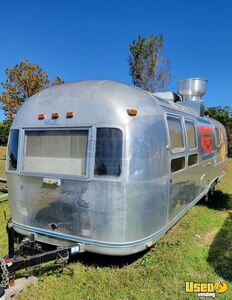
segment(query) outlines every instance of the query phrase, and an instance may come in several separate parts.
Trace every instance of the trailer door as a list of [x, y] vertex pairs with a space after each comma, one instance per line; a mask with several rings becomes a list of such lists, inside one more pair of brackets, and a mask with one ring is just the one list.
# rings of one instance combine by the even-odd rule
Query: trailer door
[[167, 121], [169, 137], [170, 161], [170, 178], [169, 201], [169, 220], [173, 219], [177, 215], [181, 212], [187, 204], [186, 189], [187, 180], [186, 157], [186, 152], [184, 134], [182, 121], [180, 117], [173, 115], [167, 115]]
[[199, 186], [200, 182], [199, 173], [199, 157], [198, 150], [197, 135], [197, 131], [195, 123], [193, 119], [188, 119], [186, 118], [184, 122], [185, 123], [186, 137], [187, 158], [186, 163], [188, 171], [187, 176], [188, 181], [186, 186], [186, 190], [187, 202], [188, 204], [195, 200], [196, 198], [199, 194]]

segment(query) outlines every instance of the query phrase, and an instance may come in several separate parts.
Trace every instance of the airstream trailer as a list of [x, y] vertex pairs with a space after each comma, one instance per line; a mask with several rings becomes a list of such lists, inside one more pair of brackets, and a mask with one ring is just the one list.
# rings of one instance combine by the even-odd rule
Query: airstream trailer
[[69, 246], [82, 251], [86, 251], [111, 255], [126, 255], [138, 252], [152, 245], [202, 198], [206, 195], [223, 176], [225, 172], [225, 162], [227, 154], [227, 138], [223, 126], [215, 120], [203, 117], [203, 102], [201, 98], [205, 92], [207, 81], [202, 79], [189, 79], [180, 81], [179, 94], [171, 93], [163, 93], [151, 94], [141, 89], [117, 82], [104, 80], [96, 81], [84, 81], [64, 84], [46, 89], [28, 99], [19, 110], [11, 128], [8, 147], [7, 174], [10, 208], [14, 229], [19, 234], [23, 236], [33, 235], [36, 241], [57, 246]]

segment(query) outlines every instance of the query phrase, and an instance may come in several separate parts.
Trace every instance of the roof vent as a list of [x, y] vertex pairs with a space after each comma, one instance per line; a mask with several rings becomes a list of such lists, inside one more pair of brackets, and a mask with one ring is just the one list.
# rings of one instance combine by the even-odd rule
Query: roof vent
[[177, 102], [182, 100], [180, 96], [181, 95], [176, 94], [178, 93], [170, 92], [155, 92], [157, 93], [152, 93], [152, 95], [154, 95], [156, 97], [164, 99], [168, 101]]

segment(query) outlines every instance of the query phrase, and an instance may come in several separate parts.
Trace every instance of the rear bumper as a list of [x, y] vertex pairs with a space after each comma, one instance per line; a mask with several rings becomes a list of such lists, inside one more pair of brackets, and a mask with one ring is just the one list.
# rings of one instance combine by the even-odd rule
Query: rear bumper
[[[76, 245], [80, 245], [81, 252], [85, 251], [107, 255], [111, 255], [120, 256], [133, 254], [142, 251], [147, 248], [147, 239], [125, 243], [112, 243], [86, 239], [79, 237], [71, 235], [60, 233], [53, 231], [43, 229], [29, 226], [17, 223], [13, 221], [14, 226], [14, 230], [18, 233], [24, 236], [28, 236], [33, 233], [36, 241], [48, 244], [65, 247], [73, 247]], [[149, 246], [151, 246], [154, 242], [149, 241]], [[157, 240], [161, 237], [160, 237], [155, 240]]]

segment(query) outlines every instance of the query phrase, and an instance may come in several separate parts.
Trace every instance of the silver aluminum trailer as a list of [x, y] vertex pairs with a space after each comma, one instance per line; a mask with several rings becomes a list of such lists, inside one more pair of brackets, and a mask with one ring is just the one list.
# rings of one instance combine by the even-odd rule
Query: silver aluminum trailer
[[141, 89], [112, 81], [82, 81], [54, 86], [44, 90], [28, 99], [19, 110], [15, 118], [11, 129], [8, 147], [7, 174], [10, 208], [15, 231], [24, 236], [33, 234], [36, 241], [64, 247], [77, 246], [77, 251], [87, 251], [111, 255], [125, 255], [139, 252], [155, 243], [169, 229], [216, 184], [225, 173], [225, 162], [227, 154], [227, 142], [225, 130], [221, 124], [214, 120], [202, 116], [203, 102], [200, 97], [205, 93], [206, 81], [201, 79], [189, 79], [180, 81], [179, 95], [174, 93], [163, 93], [151, 94]]

